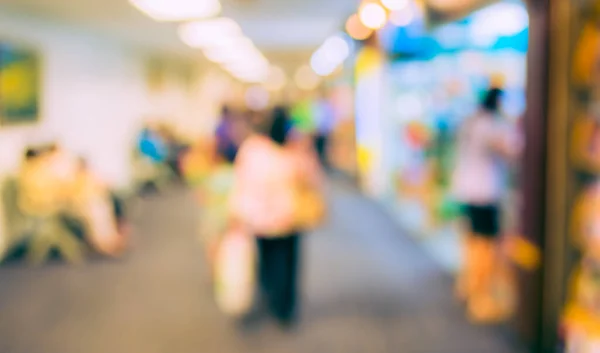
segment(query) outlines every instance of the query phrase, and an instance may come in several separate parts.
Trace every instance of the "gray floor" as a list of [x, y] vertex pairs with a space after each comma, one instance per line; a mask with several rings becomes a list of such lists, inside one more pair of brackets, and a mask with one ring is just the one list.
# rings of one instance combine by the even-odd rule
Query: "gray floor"
[[136, 219], [136, 250], [126, 259], [114, 262], [96, 261], [77, 268], [55, 265], [37, 269], [14, 267], [0, 269], [0, 353], [216, 353], [245, 352], [376, 353], [380, 352], [459, 353], [507, 353], [516, 351], [497, 330], [470, 326], [463, 318], [462, 309], [452, 300], [450, 279], [410, 240], [401, 234], [390, 219], [374, 205], [350, 189], [339, 184], [332, 187], [333, 207], [330, 224], [315, 234], [305, 237], [305, 257], [302, 322], [297, 332], [283, 333], [270, 323], [251, 333], [240, 334], [229, 320], [222, 316], [212, 302], [200, 249], [195, 237], [196, 211], [191, 195], [180, 191], [158, 199], [143, 201]]

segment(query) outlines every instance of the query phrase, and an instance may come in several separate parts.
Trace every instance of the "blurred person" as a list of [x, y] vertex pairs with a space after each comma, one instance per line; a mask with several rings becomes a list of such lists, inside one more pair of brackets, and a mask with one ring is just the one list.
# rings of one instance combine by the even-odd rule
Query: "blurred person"
[[211, 166], [212, 168], [215, 151], [215, 141], [209, 137], [201, 136], [193, 146], [186, 151], [182, 157], [181, 166], [183, 174], [189, 186], [194, 187], [200, 186], [209, 173]]
[[78, 165], [76, 179], [76, 188], [84, 191], [86, 183], [92, 183], [102, 190], [106, 192], [112, 206], [114, 216], [119, 233], [124, 237], [129, 233], [129, 228], [127, 218], [125, 200], [114, 191], [110, 190], [108, 186], [97, 179], [97, 178], [90, 169], [87, 160], [81, 157], [78, 160]]
[[141, 155], [156, 163], [161, 163], [165, 161], [168, 153], [166, 143], [161, 135], [152, 125], [147, 125], [142, 128], [138, 137], [138, 149]]
[[215, 136], [217, 143], [217, 148], [220, 154], [226, 157], [227, 160], [231, 162], [234, 160], [237, 153], [238, 147], [235, 143], [233, 136], [234, 114], [228, 106], [223, 106], [221, 113], [220, 120], [215, 132]]
[[[200, 183], [200, 187], [196, 190], [198, 199], [203, 206], [201, 225], [201, 235], [204, 242], [210, 269], [212, 274], [215, 259], [221, 238], [230, 227], [229, 210], [229, 197], [233, 188], [234, 174], [232, 155], [225, 149], [218, 148], [218, 142], [213, 141], [202, 151], [205, 161], [199, 160], [202, 164], [207, 163], [205, 168], [207, 172]], [[231, 144], [238, 147], [251, 132], [249, 119], [238, 117], [231, 120], [230, 131]]]
[[79, 157], [76, 161], [76, 169], [70, 191], [71, 195], [71, 214], [83, 221], [83, 231], [86, 241], [98, 252], [104, 255], [113, 256], [121, 255], [127, 247], [129, 230], [125, 215], [124, 202], [103, 182], [91, 171], [85, 159]]
[[253, 131], [253, 124], [255, 121], [260, 124], [262, 118], [261, 113], [249, 111], [243, 114], [240, 114], [233, 119], [232, 119], [230, 131], [230, 136], [232, 144], [236, 150], [236, 154], [238, 149], [243, 143], [248, 136], [250, 136]]
[[18, 179], [21, 198], [20, 197], [19, 207], [29, 213], [34, 214], [50, 214], [55, 213], [65, 208], [69, 201], [71, 194], [70, 186], [73, 180], [76, 166], [72, 157], [53, 143], [45, 146], [41, 146], [27, 149], [25, 153], [25, 157], [20, 169]]
[[94, 232], [94, 220], [89, 218], [86, 211], [89, 204], [89, 187], [81, 187], [92, 184], [88, 175], [83, 182], [76, 158], [70, 153], [53, 143], [47, 147], [27, 149], [19, 176], [19, 189], [20, 200], [19, 207], [26, 217], [36, 219], [39, 224], [26, 240], [29, 260], [35, 263], [41, 263], [55, 249], [68, 260], [78, 262], [83, 258], [83, 243], [87, 242], [94, 246], [100, 242], [94, 242], [98, 235], [104, 238], [105, 232]]
[[173, 129], [173, 127], [165, 124], [160, 127], [159, 132], [165, 144], [166, 150], [165, 163], [174, 177], [178, 180], [183, 180], [182, 159], [188, 147], [180, 138]]
[[330, 136], [334, 127], [335, 119], [335, 114], [333, 105], [324, 95], [315, 102], [314, 110], [314, 115], [316, 127], [315, 136], [315, 147], [322, 165], [327, 169], [329, 166], [329, 160], [328, 156]]
[[134, 169], [136, 175], [136, 179], [139, 184], [139, 192], [142, 194], [152, 193], [158, 191], [160, 183], [166, 178], [162, 177], [164, 173], [163, 166], [168, 157], [168, 150], [166, 142], [163, 138], [154, 124], [146, 124], [140, 132], [137, 138], [136, 154], [138, 158], [135, 159], [136, 165]]
[[[55, 143], [43, 146], [31, 147], [27, 149], [18, 174], [16, 186], [16, 211], [13, 215], [21, 215], [18, 233], [13, 234], [18, 243], [12, 244], [7, 257], [13, 260], [25, 256], [34, 264], [41, 264], [54, 251], [70, 261], [79, 262], [82, 256], [80, 243], [72, 233], [61, 222], [60, 215], [68, 209], [70, 192], [69, 185], [72, 180], [74, 170], [72, 165]], [[34, 229], [29, 225], [35, 224]]]
[[500, 110], [502, 90], [498, 88], [490, 88], [486, 93], [477, 113], [464, 122], [459, 132], [457, 155], [452, 177], [452, 193], [456, 200], [463, 204], [465, 218], [468, 222], [469, 233], [465, 240], [464, 255], [464, 264], [457, 282], [457, 295], [468, 303], [468, 313], [470, 318], [479, 322], [488, 322], [502, 319], [502, 314], [493, 295], [494, 278], [498, 257], [498, 239], [501, 233], [501, 208], [502, 198], [509, 188], [506, 178], [507, 163], [517, 158], [521, 149], [521, 141], [516, 129], [501, 116]]
[[271, 315], [284, 327], [290, 327], [297, 322], [298, 306], [298, 294], [301, 248], [300, 231], [296, 219], [297, 196], [296, 192], [299, 180], [305, 181], [319, 188], [321, 179], [317, 162], [311, 163], [315, 159], [310, 153], [310, 148], [305, 139], [299, 139], [293, 134], [287, 108], [278, 106], [263, 131], [257, 131], [242, 144], [235, 165], [235, 186], [232, 198], [233, 213], [236, 219], [257, 237], [258, 261], [258, 277], [260, 301]]

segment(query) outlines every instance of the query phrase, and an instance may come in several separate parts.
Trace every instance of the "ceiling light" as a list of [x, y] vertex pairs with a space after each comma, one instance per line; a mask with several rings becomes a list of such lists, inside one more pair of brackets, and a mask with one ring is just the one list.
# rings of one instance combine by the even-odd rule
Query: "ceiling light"
[[401, 10], [392, 12], [390, 16], [390, 22], [394, 25], [399, 27], [403, 27], [408, 25], [412, 22], [415, 17], [415, 15], [414, 11], [411, 7], [407, 7]]
[[243, 51], [250, 52], [258, 52], [253, 43], [250, 39], [243, 36], [233, 37], [228, 37], [208, 43], [203, 48], [210, 49], [212, 48], [217, 49], [227, 49]]
[[336, 35], [328, 38], [323, 44], [322, 49], [324, 53], [328, 60], [339, 63], [343, 62], [350, 54], [350, 46], [346, 38], [340, 35]]
[[310, 61], [310, 65], [313, 70], [317, 75], [322, 76], [327, 76], [331, 74], [339, 64], [338, 62], [329, 60], [322, 51], [318, 51], [313, 54]]
[[367, 28], [376, 30], [382, 28], [385, 24], [387, 20], [387, 14], [384, 8], [380, 5], [376, 3], [367, 3], [360, 7], [358, 15], [360, 20]]
[[350, 54], [350, 45], [347, 36], [345, 35], [337, 35], [329, 37], [317, 51], [312, 56], [310, 62], [311, 67], [314, 71], [316, 73], [321, 76], [329, 76], [347, 59]]
[[410, 0], [381, 0], [382, 4], [388, 9], [393, 11], [402, 9], [408, 6]]
[[215, 63], [228, 64], [232, 64], [245, 61], [254, 61], [256, 62], [261, 61], [268, 65], [268, 61], [264, 57], [261, 52], [252, 45], [248, 46], [218, 47], [212, 47], [206, 48], [203, 52], [207, 59]]
[[211, 20], [192, 22], [183, 24], [179, 27], [178, 32], [181, 40], [190, 47], [204, 47], [213, 45], [217, 45], [221, 42], [227, 40], [232, 40], [232, 38], [240, 38], [242, 34], [240, 27], [235, 21], [227, 18], [219, 18]]
[[357, 14], [354, 14], [347, 20], [345, 28], [347, 32], [353, 39], [358, 40], [364, 40], [368, 38], [373, 34], [373, 30], [363, 25], [359, 18]]
[[228, 50], [209, 49], [203, 51], [204, 56], [209, 60], [216, 63], [229, 63], [240, 59], [238, 54]]
[[163, 22], [172, 21], [181, 21], [213, 17], [219, 14], [221, 10], [221, 6], [218, 0], [130, 0], [130, 3], [140, 11], [144, 13], [151, 18], [157, 21]]

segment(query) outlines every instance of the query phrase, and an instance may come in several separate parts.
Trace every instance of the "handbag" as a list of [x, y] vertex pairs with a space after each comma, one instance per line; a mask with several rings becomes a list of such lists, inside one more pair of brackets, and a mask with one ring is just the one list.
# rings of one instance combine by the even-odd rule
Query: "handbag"
[[297, 228], [301, 230], [310, 230], [316, 228], [322, 224], [326, 217], [326, 203], [323, 194], [316, 188], [305, 182], [299, 182], [297, 188], [296, 194], [295, 217], [295, 223]]

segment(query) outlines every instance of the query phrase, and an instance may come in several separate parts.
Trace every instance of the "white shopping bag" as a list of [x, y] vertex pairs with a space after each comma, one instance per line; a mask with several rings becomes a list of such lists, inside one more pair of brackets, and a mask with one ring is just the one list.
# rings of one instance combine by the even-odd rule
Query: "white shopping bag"
[[215, 294], [217, 303], [220, 309], [226, 314], [232, 316], [240, 316], [246, 313], [250, 310], [253, 303], [254, 296], [256, 272], [255, 263], [255, 245], [254, 238], [240, 229], [227, 231], [219, 247], [216, 258], [215, 279]]

